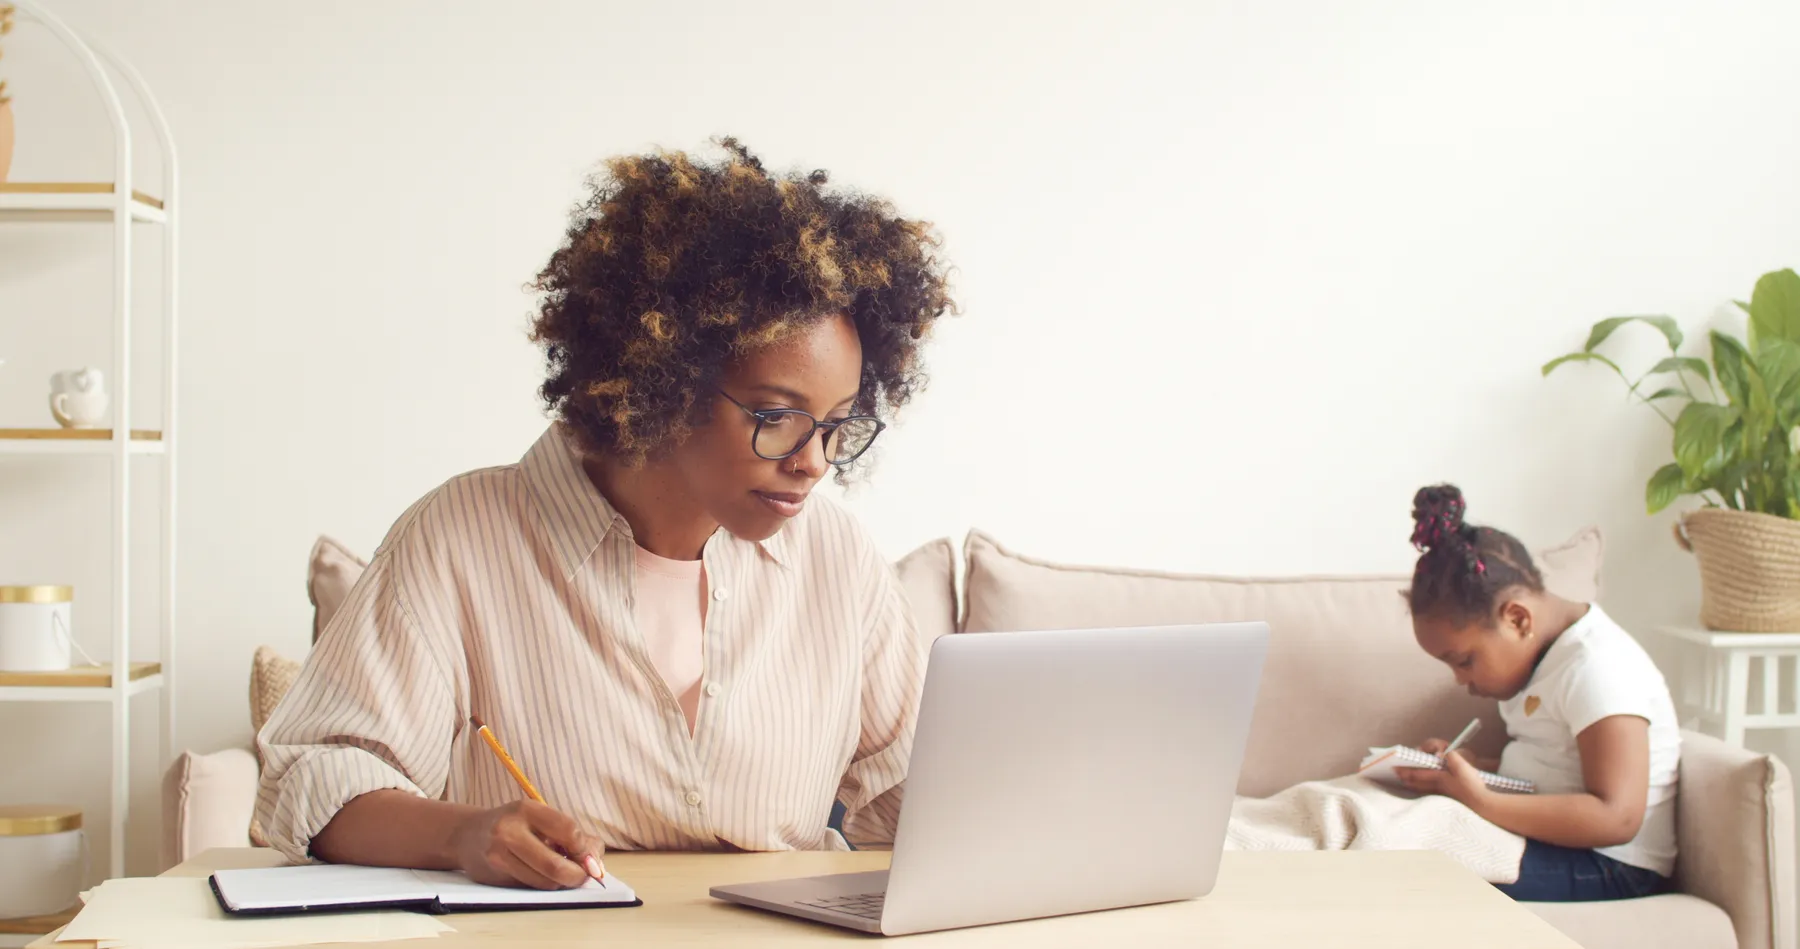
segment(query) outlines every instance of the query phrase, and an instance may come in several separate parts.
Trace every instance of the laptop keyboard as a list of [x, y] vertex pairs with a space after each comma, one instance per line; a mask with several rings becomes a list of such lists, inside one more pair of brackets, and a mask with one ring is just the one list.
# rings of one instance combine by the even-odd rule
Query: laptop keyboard
[[824, 909], [869, 919], [880, 919], [885, 896], [884, 891], [827, 898], [796, 900], [797, 904], [815, 908]]

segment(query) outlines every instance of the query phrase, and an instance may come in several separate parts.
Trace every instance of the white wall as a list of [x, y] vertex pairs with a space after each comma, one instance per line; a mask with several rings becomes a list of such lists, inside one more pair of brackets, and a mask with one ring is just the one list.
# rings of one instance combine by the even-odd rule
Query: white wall
[[[369, 551], [407, 502], [458, 470], [517, 459], [542, 427], [523, 287], [556, 244], [582, 176], [604, 155], [737, 133], [776, 166], [822, 167], [940, 224], [966, 313], [944, 329], [931, 355], [936, 383], [886, 438], [879, 478], [851, 500], [890, 552], [978, 525], [1024, 551], [1070, 560], [1243, 573], [1406, 570], [1412, 489], [1453, 478], [1470, 492], [1474, 516], [1548, 544], [1593, 521], [1608, 532], [1607, 606], [1634, 627], [1693, 617], [1699, 596], [1692, 563], [1669, 539], [1670, 518], [1642, 514], [1642, 482], [1668, 454], [1667, 429], [1596, 371], [1539, 379], [1538, 365], [1581, 342], [1591, 321], [1615, 313], [1670, 312], [1697, 330], [1766, 269], [1800, 264], [1796, 34], [1800, 9], [1782, 2], [1476, 6], [1438, 3], [798, 4], [532, 4], [59, 0], [58, 11], [123, 51], [155, 86], [179, 138], [185, 171], [180, 745], [208, 749], [247, 741], [247, 662], [260, 642], [301, 654], [309, 632], [303, 557], [321, 531]], [[43, 423], [43, 380], [56, 368], [106, 360], [104, 240], [95, 230], [0, 230], [0, 425]], [[103, 586], [104, 463], [0, 461], [0, 576], [32, 574]], [[102, 178], [95, 111], [22, 26], [1, 63], [20, 113], [15, 179]], [[47, 770], [0, 773], [0, 798], [60, 796], [102, 815], [104, 721], [0, 706], [0, 744], [47, 757]], [[107, 646], [98, 592], [84, 604], [78, 637], [93, 651]], [[1655, 347], [1636, 335], [1625, 356], [1646, 365]]]

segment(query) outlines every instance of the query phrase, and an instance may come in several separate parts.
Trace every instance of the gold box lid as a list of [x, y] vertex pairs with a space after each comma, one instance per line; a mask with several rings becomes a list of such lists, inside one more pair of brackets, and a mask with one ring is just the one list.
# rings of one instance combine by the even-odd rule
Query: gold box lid
[[36, 804], [0, 805], [0, 837], [11, 836], [30, 836], [60, 833], [78, 829], [82, 826], [82, 812], [77, 808], [58, 805]]
[[23, 603], [42, 604], [71, 602], [73, 597], [73, 587], [66, 585], [0, 585], [0, 604], [11, 603]]

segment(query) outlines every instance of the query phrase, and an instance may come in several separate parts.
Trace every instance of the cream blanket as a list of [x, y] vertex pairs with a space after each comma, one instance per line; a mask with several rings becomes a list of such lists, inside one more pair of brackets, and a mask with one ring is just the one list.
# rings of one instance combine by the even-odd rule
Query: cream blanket
[[1525, 839], [1485, 821], [1461, 803], [1441, 795], [1405, 796], [1367, 779], [1353, 775], [1332, 780], [1301, 783], [1266, 799], [1238, 797], [1233, 805], [1225, 849], [1250, 851], [1359, 850], [1435, 850], [1444, 852], [1490, 883], [1516, 883]]

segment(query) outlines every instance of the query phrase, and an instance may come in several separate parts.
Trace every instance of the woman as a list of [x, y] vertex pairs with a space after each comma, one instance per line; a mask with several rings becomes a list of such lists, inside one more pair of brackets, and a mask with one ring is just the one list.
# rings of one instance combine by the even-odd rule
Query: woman
[[[828, 190], [826, 174], [776, 176], [731, 138], [724, 162], [704, 165], [679, 152], [611, 160], [536, 285], [545, 296], [533, 330], [549, 364], [542, 395], [555, 421], [518, 464], [464, 473], [419, 500], [397, 521], [258, 740], [264, 766], [257, 813], [272, 843], [291, 859], [462, 871], [481, 883], [569, 888], [603, 872], [594, 859], [606, 849], [819, 849], [845, 845], [826, 825], [834, 801], [843, 801], [847, 837], [892, 840], [926, 653], [887, 561], [846, 512], [808, 494], [831, 469], [842, 478], [921, 383], [920, 341], [951, 307], [930, 225], [898, 217], [885, 201]], [[494, 729], [549, 803], [531, 804], [470, 726], [474, 715]]]

